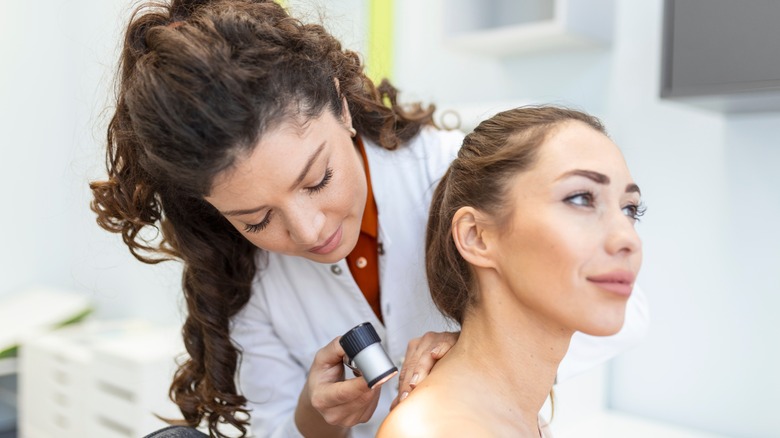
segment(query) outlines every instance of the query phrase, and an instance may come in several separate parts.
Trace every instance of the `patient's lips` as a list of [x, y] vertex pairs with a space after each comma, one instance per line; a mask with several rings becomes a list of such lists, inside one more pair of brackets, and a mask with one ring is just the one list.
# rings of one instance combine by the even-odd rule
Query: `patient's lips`
[[632, 291], [635, 278], [635, 274], [629, 271], [621, 270], [617, 270], [609, 273], [587, 277], [587, 280], [595, 284], [602, 289], [622, 296], [629, 297]]

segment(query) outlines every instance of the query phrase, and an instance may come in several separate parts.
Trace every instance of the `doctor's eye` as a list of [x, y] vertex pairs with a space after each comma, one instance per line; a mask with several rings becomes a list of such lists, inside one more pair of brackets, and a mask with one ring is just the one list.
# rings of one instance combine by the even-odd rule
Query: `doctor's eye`
[[255, 233], [261, 231], [267, 227], [270, 222], [271, 216], [271, 211], [269, 211], [263, 219], [262, 221], [256, 224], [245, 224], [244, 231], [248, 233]]
[[333, 176], [333, 168], [328, 167], [325, 172], [323, 179], [315, 186], [311, 187], [307, 187], [306, 190], [311, 194], [315, 194], [319, 192], [325, 188], [331, 180]]

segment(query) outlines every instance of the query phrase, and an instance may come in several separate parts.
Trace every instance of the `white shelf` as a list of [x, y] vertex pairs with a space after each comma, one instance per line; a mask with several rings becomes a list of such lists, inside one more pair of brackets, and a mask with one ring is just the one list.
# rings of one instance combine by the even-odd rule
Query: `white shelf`
[[615, 6], [613, 0], [492, 0], [488, 1], [470, 0], [445, 0], [445, 44], [453, 49], [495, 56], [502, 56], [567, 49], [572, 50], [605, 47], [611, 45]]

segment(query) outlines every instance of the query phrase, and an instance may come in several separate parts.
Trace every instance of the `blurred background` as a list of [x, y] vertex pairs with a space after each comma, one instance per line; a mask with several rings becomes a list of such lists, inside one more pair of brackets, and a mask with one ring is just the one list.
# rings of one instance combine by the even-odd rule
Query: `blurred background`
[[[624, 153], [649, 210], [637, 228], [644, 241], [645, 258], [639, 281], [651, 304], [651, 329], [643, 344], [610, 362], [582, 388], [596, 392], [600, 409], [635, 419], [660, 436], [780, 437], [780, 269], [780, 92], [780, 2], [769, 0], [613, 0], [330, 0], [289, 0], [284, 3], [302, 20], [323, 22], [347, 46], [363, 54], [372, 77], [389, 76], [402, 91], [401, 100], [436, 103], [440, 122], [467, 130], [499, 110], [526, 104], [553, 103], [577, 107], [601, 117]], [[74, 315], [89, 307], [96, 321], [141, 320], [150, 327], [176, 328], [181, 321], [180, 267], [174, 262], [148, 266], [133, 259], [119, 237], [100, 230], [90, 209], [89, 181], [104, 177], [105, 130], [112, 110], [113, 84], [120, 34], [135, 4], [124, 0], [48, 0], [33, 2], [0, 0], [0, 185], [3, 194], [0, 221], [0, 311], [0, 336], [27, 324], [31, 316], [57, 304], [41, 295], [19, 304], [28, 291], [53, 290], [73, 292], [90, 303], [74, 309]], [[0, 437], [34, 436], [18, 432], [20, 362], [11, 357], [0, 361]], [[45, 411], [34, 398], [26, 416]], [[630, 424], [620, 436], [644, 436]], [[560, 401], [561, 421], [566, 425], [566, 404]], [[104, 334], [117, 327], [92, 329]]]

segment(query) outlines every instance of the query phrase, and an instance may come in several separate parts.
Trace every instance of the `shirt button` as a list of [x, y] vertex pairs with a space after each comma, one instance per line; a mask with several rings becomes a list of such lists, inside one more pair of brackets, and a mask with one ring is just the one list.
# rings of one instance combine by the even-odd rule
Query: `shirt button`
[[361, 269], [366, 267], [368, 263], [367, 259], [364, 257], [359, 257], [356, 261], [356, 266]]
[[331, 272], [335, 275], [341, 275], [342, 273], [342, 269], [337, 265], [331, 265]]

